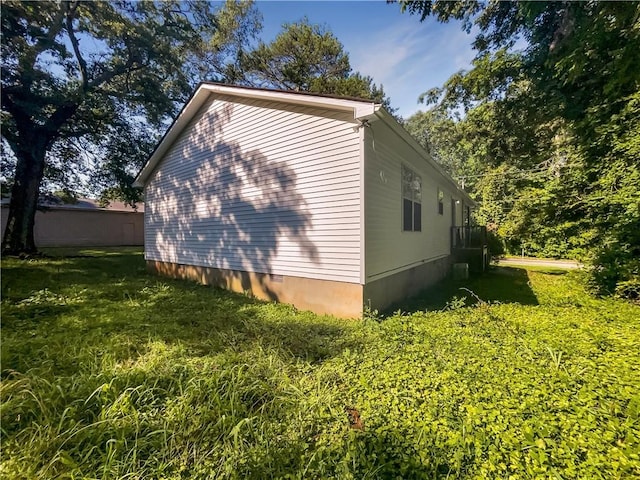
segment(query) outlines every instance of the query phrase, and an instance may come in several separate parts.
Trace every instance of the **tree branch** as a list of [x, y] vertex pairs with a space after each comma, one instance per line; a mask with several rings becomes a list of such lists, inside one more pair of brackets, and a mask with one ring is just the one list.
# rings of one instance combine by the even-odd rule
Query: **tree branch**
[[[31, 126], [33, 123], [29, 116], [20, 105], [16, 103], [10, 94], [4, 88], [0, 90], [0, 97], [2, 105], [2, 109], [10, 114], [13, 118], [17, 125], [27, 125]], [[2, 135], [5, 136], [10, 129], [5, 124], [2, 130]]]
[[69, 102], [58, 107], [45, 123], [43, 127], [44, 132], [47, 138], [47, 145], [59, 135], [61, 126], [73, 116], [79, 108], [79, 104], [76, 102]]
[[[51, 45], [55, 38], [61, 30], [63, 26], [63, 20], [65, 13], [65, 6], [61, 4], [59, 9], [48, 31], [45, 35], [37, 37], [37, 42], [24, 54], [24, 62], [21, 62], [23, 70], [32, 72], [34, 69], [36, 61], [39, 55]], [[21, 77], [22, 89], [27, 93], [30, 89], [34, 78], [29, 75], [22, 74]]]
[[103, 84], [120, 75], [137, 71], [146, 67], [140, 64], [134, 67], [134, 64], [138, 61], [134, 58], [130, 57], [126, 63], [114, 68], [111, 70], [104, 71], [101, 75], [97, 76], [93, 81], [89, 82], [88, 88], [91, 89], [98, 87]]
[[89, 86], [87, 71], [87, 65], [80, 51], [78, 39], [76, 38], [73, 26], [73, 20], [78, 4], [74, 2], [67, 2], [66, 5], [67, 10], [66, 13], [66, 24], [67, 30], [76, 58], [78, 62], [81, 75], [82, 84], [82, 88], [85, 93], [88, 90]]
[[78, 2], [67, 2], [66, 26], [73, 49], [80, 68], [83, 92], [85, 93], [98, 87], [116, 77], [120, 75], [127, 74], [144, 68], [144, 65], [133, 66], [139, 61], [135, 55], [130, 55], [127, 62], [110, 70], [103, 71], [102, 73], [90, 81], [88, 75], [86, 62], [82, 56], [80, 49], [78, 40], [73, 29], [73, 23], [74, 15], [78, 6]]
[[60, 8], [55, 17], [53, 23], [46, 36], [46, 42], [41, 42], [42, 45], [45, 46], [53, 41], [58, 34], [61, 30], [63, 25], [63, 19], [65, 12], [63, 5], [60, 5]]
[[37, 56], [50, 45], [61, 30], [63, 26], [63, 20], [66, 10], [64, 5], [60, 3], [60, 7], [53, 20], [48, 32], [39, 38], [38, 39], [32, 50], [27, 58], [30, 60], [30, 65], [32, 68]]

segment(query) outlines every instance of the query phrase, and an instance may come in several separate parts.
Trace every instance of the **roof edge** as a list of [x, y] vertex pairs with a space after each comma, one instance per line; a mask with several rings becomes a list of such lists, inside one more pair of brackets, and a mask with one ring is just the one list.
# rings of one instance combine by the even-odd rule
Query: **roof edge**
[[383, 121], [405, 141], [412, 148], [432, 166], [452, 186], [463, 196], [465, 200], [475, 207], [477, 204], [458, 184], [444, 169], [408, 131], [388, 112], [383, 107], [376, 112], [375, 116]]
[[172, 144], [211, 94], [218, 94], [274, 101], [291, 104], [323, 107], [333, 110], [352, 111], [354, 120], [375, 114], [382, 107], [373, 101], [353, 98], [318, 94], [307, 92], [299, 92], [230, 85], [212, 82], [201, 82], [168, 129], [145, 164], [137, 175], [133, 183], [133, 187], [144, 187], [148, 179]]

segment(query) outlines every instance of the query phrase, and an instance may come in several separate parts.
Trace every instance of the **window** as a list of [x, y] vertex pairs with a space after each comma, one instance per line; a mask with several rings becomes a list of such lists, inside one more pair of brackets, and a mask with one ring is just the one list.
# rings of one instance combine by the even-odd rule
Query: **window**
[[403, 203], [402, 207], [403, 213], [403, 231], [421, 231], [421, 212], [422, 186], [421, 177], [407, 167], [402, 166], [402, 185]]
[[444, 212], [444, 193], [439, 187], [438, 189], [438, 198], [437, 196], [438, 204], [438, 212], [441, 216]]

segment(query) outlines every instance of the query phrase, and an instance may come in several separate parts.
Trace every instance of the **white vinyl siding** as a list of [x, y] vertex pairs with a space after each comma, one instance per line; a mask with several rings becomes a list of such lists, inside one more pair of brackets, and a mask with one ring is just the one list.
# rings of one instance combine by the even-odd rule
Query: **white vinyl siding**
[[[375, 121], [365, 132], [365, 271], [366, 281], [375, 280], [450, 254], [451, 200], [454, 189], [450, 187], [444, 177], [383, 121]], [[422, 185], [421, 232], [403, 231], [403, 201], [402, 170], [403, 164], [421, 177]], [[438, 188], [444, 191], [443, 214], [438, 214], [437, 204]]]
[[147, 183], [145, 190], [145, 259], [207, 267], [359, 283], [361, 266], [360, 229], [360, 206], [361, 202], [359, 137], [352, 114], [309, 107], [218, 95], [212, 95], [169, 149]]

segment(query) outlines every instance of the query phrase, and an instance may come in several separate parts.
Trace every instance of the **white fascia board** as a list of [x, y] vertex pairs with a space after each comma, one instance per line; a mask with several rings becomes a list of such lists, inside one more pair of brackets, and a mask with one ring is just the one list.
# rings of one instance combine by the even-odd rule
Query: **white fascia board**
[[210, 94], [200, 86], [187, 103], [167, 131], [137, 176], [133, 184], [134, 187], [144, 187], [148, 178], [168, 149], [174, 142], [203, 104]]
[[321, 107], [334, 110], [353, 111], [355, 119], [374, 113], [376, 104], [371, 102], [328, 97], [306, 93], [279, 91], [275, 91], [263, 89], [253, 89], [245, 87], [234, 87], [216, 84], [204, 84], [203, 87], [213, 93], [272, 101], [280, 102], [290, 104]]
[[311, 106], [333, 110], [352, 111], [355, 120], [372, 116], [381, 106], [372, 102], [335, 98], [292, 92], [274, 91], [262, 89], [254, 89], [246, 87], [235, 87], [217, 84], [202, 83], [182, 110], [137, 176], [133, 184], [134, 187], [144, 187], [147, 180], [161, 159], [202, 105], [211, 93], [216, 94], [258, 99], [298, 105]]
[[390, 114], [385, 110], [381, 108], [376, 112], [375, 116], [384, 122], [420, 155], [430, 165], [444, 178], [444, 180], [457, 190], [464, 200], [474, 206], [478, 204], [471, 198], [443, 168], [439, 163], [435, 161], [419, 142], [409, 134], [403, 126]]

